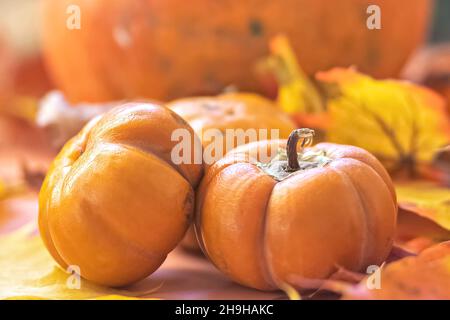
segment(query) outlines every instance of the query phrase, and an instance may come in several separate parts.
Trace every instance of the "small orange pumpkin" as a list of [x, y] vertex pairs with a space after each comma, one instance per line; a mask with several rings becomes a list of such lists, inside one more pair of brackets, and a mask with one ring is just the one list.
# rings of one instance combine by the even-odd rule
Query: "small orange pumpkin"
[[135, 103], [118, 107], [88, 123], [80, 133], [66, 144], [50, 168], [39, 195], [39, 226], [41, 235], [47, 248], [56, 261], [64, 268], [71, 264], [79, 266], [82, 277], [100, 284], [111, 286], [121, 286], [140, 280], [156, 270], [182, 238], [190, 223], [194, 200], [194, 190], [202, 175], [202, 164], [185, 164], [175, 165], [171, 160], [171, 152], [176, 143], [170, 140], [172, 132], [179, 128], [189, 130], [193, 139], [198, 139], [190, 126], [180, 117], [165, 107], [147, 103]]
[[[297, 139], [303, 139], [301, 147], [307, 146], [312, 140], [312, 129], [298, 129], [293, 132], [287, 142], [283, 140], [257, 142], [239, 147], [214, 164], [207, 172], [197, 192], [196, 229], [204, 252], [218, 268], [237, 282], [257, 289], [268, 290], [282, 287], [285, 283], [298, 287], [302, 287], [302, 279], [322, 279], [330, 276], [340, 266], [356, 271], [363, 271], [369, 265], [382, 263], [391, 250], [396, 222], [396, 196], [389, 176], [378, 160], [366, 151], [356, 147], [325, 143], [321, 143], [312, 148], [296, 149]], [[271, 157], [264, 160], [266, 154]]]
[[[198, 97], [179, 99], [169, 103], [167, 106], [186, 120], [201, 139], [204, 150], [208, 150], [208, 146], [214, 144], [214, 139], [209, 137], [205, 133], [211, 129], [218, 130], [223, 134], [222, 139], [219, 143], [223, 144], [222, 150], [226, 150], [227, 141], [229, 144], [229, 148], [234, 148], [238, 146], [240, 141], [233, 138], [228, 141], [225, 132], [228, 129], [256, 130], [263, 129], [268, 129], [267, 136], [263, 137], [259, 135], [255, 138], [259, 140], [273, 139], [275, 138], [284, 139], [288, 137], [291, 131], [295, 129], [295, 123], [270, 100], [259, 95], [250, 93], [228, 93], [213, 97]], [[200, 251], [193, 229], [190, 229], [182, 243], [183, 247], [193, 251]], [[270, 129], [278, 129], [278, 137], [271, 136]], [[247, 143], [250, 141], [242, 139], [241, 143]], [[209, 163], [205, 163], [205, 168], [209, 167]]]

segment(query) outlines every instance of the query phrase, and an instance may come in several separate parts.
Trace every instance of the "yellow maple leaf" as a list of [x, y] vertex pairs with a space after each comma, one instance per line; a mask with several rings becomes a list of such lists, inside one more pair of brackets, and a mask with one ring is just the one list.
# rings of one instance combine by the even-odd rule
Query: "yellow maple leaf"
[[68, 273], [57, 266], [46, 250], [40, 238], [36, 233], [36, 228], [34, 224], [29, 224], [13, 232], [0, 237], [0, 299], [73, 299], [77, 300], [82, 299], [131, 299], [151, 293], [155, 288], [149, 290], [136, 292], [131, 290], [109, 288], [97, 285], [79, 277], [79, 285], [73, 285], [74, 273]]
[[450, 142], [450, 126], [445, 107], [445, 101], [439, 96], [430, 90], [410, 83], [392, 80], [376, 80], [351, 69], [336, 68], [326, 72], [319, 72], [316, 77], [321, 84], [326, 90], [328, 101], [327, 106], [330, 122], [327, 134], [327, 141], [358, 146], [368, 150], [379, 158], [392, 173], [405, 169], [411, 175], [423, 164], [429, 164], [437, 150]]

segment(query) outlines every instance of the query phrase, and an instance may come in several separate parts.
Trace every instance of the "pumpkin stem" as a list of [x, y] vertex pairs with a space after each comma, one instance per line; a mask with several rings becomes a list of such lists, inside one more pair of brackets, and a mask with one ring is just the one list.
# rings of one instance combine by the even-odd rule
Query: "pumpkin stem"
[[293, 130], [289, 136], [286, 149], [288, 160], [287, 171], [293, 172], [299, 170], [300, 168], [297, 151], [297, 145], [300, 138], [302, 139], [301, 146], [301, 152], [303, 152], [303, 149], [311, 145], [313, 141], [313, 137], [315, 133], [314, 130], [307, 128], [297, 129]]

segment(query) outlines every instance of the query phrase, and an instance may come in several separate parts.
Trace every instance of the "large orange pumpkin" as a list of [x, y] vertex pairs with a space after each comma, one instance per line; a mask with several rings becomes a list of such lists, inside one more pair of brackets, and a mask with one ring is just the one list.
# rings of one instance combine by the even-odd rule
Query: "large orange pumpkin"
[[[298, 129], [290, 136], [286, 151], [285, 140], [257, 142], [239, 147], [214, 164], [207, 172], [197, 193], [196, 227], [204, 252], [219, 269], [239, 283], [259, 289], [268, 290], [289, 284], [300, 288], [305, 280], [322, 279], [331, 275], [339, 266], [356, 271], [364, 271], [368, 265], [380, 265], [390, 252], [396, 224], [396, 198], [391, 180], [380, 162], [366, 151], [356, 147], [324, 143], [296, 152], [297, 139], [302, 137], [305, 147], [311, 140], [310, 129]], [[277, 155], [269, 161], [263, 157], [266, 148], [269, 155]]]
[[62, 267], [73, 265], [79, 266], [82, 277], [101, 284], [112, 286], [126, 285], [143, 278], [157, 269], [182, 238], [190, 223], [194, 202], [194, 189], [202, 176], [202, 165], [194, 164], [175, 165], [171, 160], [171, 152], [176, 142], [171, 141], [171, 133], [178, 128], [189, 130], [193, 139], [198, 139], [188, 124], [169, 109], [157, 105], [136, 103], [118, 107], [89, 123], [78, 135], [68, 142], [55, 160], [47, 175], [39, 195], [39, 224], [41, 235], [48, 250]]
[[[295, 127], [295, 125], [286, 114], [279, 110], [272, 101], [258, 95], [249, 93], [229, 93], [213, 97], [196, 97], [179, 99], [167, 104], [168, 107], [182, 117], [189, 123], [200, 138], [205, 152], [216, 145], [215, 139], [221, 139], [217, 142], [222, 144], [222, 149], [225, 153], [228, 145], [229, 148], [235, 148], [241, 143], [248, 143], [249, 135], [244, 136], [248, 129], [254, 129], [257, 134], [255, 138], [259, 140], [272, 139], [286, 139]], [[182, 243], [184, 247], [195, 251], [200, 250], [193, 229], [190, 229]], [[227, 139], [226, 129], [235, 129], [240, 130], [244, 137], [237, 139], [235, 134]], [[212, 129], [220, 131], [222, 137], [208, 137], [207, 132]], [[214, 153], [210, 160], [216, 160], [224, 154]], [[266, 136], [259, 135], [259, 129], [267, 129]], [[277, 136], [272, 136], [270, 130], [278, 129]], [[208, 168], [210, 163], [206, 161], [205, 168]], [[205, 155], [204, 160], [209, 158]]]
[[[167, 100], [184, 96], [216, 93], [232, 83], [242, 90], [255, 90], [254, 65], [258, 59], [266, 54], [269, 39], [279, 32], [285, 33], [291, 41], [301, 65], [309, 74], [335, 66], [355, 65], [362, 71], [380, 77], [395, 76], [413, 50], [421, 44], [425, 36], [432, 0], [343, 0], [339, 1], [319, 0], [238, 1], [220, 0], [113, 0], [44, 0], [43, 41], [48, 65], [56, 83], [72, 101], [97, 101], [144, 97]], [[369, 30], [365, 24], [369, 14], [365, 12], [370, 4], [378, 4], [381, 9], [381, 30]], [[67, 28], [76, 16], [76, 5], [81, 11], [80, 30]]]

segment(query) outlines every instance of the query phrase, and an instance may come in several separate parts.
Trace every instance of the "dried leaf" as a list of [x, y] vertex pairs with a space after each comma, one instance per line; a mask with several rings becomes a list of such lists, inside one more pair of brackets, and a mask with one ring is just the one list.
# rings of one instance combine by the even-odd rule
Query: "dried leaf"
[[397, 184], [396, 187], [399, 204], [399, 209], [397, 223], [397, 232], [395, 241], [397, 245], [407, 250], [418, 253], [440, 242], [450, 240], [449, 218], [450, 190], [442, 187], [434, 183], [425, 181], [412, 181], [407, 183]]
[[81, 278], [79, 289], [69, 286], [68, 283], [72, 283], [74, 275], [69, 274], [60, 268], [56, 266], [53, 260], [49, 255], [37, 233], [36, 228], [34, 224], [29, 224], [11, 233], [0, 237], [0, 299], [102, 299], [114, 297], [115, 298], [126, 299], [144, 295], [153, 292], [154, 288], [150, 290], [137, 292], [119, 289], [114, 289], [100, 286], [89, 282]]
[[441, 181], [445, 184], [445, 185], [450, 186], [450, 145], [437, 150], [436, 152], [433, 159], [433, 165], [437, 170], [439, 172], [444, 176], [444, 178], [436, 179], [434, 180]]
[[[330, 298], [325, 292], [334, 294], [343, 290], [348, 286], [356, 284], [364, 278], [365, 274], [352, 271], [340, 266], [336, 266], [336, 271], [326, 279], [318, 279], [306, 278], [295, 275], [289, 276], [289, 281], [294, 287], [289, 286], [288, 288], [284, 287], [280, 287], [290, 298], [292, 301], [291, 295], [292, 291], [290, 289], [297, 291], [296, 288], [301, 291], [303, 297], [308, 299], [325, 298]], [[323, 297], [324, 293], [326, 297]]]
[[400, 208], [407, 211], [412, 212], [420, 216], [431, 220], [447, 230], [450, 230], [450, 189], [448, 188], [441, 187], [433, 183], [424, 181], [415, 181], [396, 185], [396, 191]]
[[405, 258], [387, 265], [381, 271], [380, 275], [381, 285], [379, 289], [369, 289], [367, 285], [367, 277], [356, 286], [342, 286], [338, 289], [343, 289], [343, 299], [450, 299], [450, 242], [445, 242], [434, 246], [424, 251], [418, 256]]
[[[10, 233], [15, 230], [19, 229], [23, 226], [32, 222], [35, 222], [37, 217], [38, 205], [36, 198], [36, 194], [29, 192], [19, 196], [6, 199], [0, 202], [0, 240], [3, 235]], [[0, 251], [3, 244], [0, 241]]]
[[1, 107], [0, 112], [4, 114], [30, 122], [34, 122], [36, 116], [38, 103], [38, 99], [34, 97], [29, 96], [25, 96], [15, 95], [8, 103]]
[[114, 102], [99, 104], [89, 104], [87, 103], [72, 105], [68, 102], [63, 94], [58, 91], [52, 91], [43, 97], [39, 104], [35, 121], [38, 127], [44, 129], [51, 143], [56, 148], [60, 148], [93, 118], [104, 113], [119, 104], [121, 102]]
[[38, 193], [46, 176], [46, 172], [43, 170], [38, 170], [27, 167], [29, 166], [25, 163], [22, 164], [23, 177], [25, 182], [29, 189], [34, 191]]
[[331, 121], [327, 136], [329, 141], [338, 143], [355, 145], [364, 148], [377, 156], [385, 165], [391, 173], [406, 172], [408, 176], [413, 175], [423, 166], [430, 165], [435, 151], [449, 143], [450, 139], [450, 125], [445, 109], [445, 103], [443, 99], [429, 89], [408, 83], [392, 80], [375, 80], [352, 69], [336, 68], [326, 72], [317, 73], [317, 79], [326, 90], [328, 99], [327, 107]]
[[418, 254], [426, 249], [427, 249], [439, 243], [428, 237], [417, 237], [402, 243], [396, 245], [399, 246], [403, 249], [413, 253]]
[[398, 260], [405, 258], [405, 257], [414, 256], [416, 255], [414, 251], [406, 250], [408, 249], [395, 245], [394, 245], [388, 257], [385, 262], [386, 264], [391, 263]]
[[24, 184], [20, 183], [8, 183], [2, 180], [0, 180], [0, 201], [16, 196], [22, 194], [26, 191], [26, 187]]
[[448, 111], [450, 111], [450, 43], [446, 42], [427, 46], [417, 51], [409, 60], [402, 73], [402, 77], [411, 81], [417, 83], [427, 86], [438, 92], [442, 95], [447, 98], [447, 103]]
[[289, 300], [302, 300], [301, 297], [301, 296], [297, 290], [293, 287], [290, 285], [286, 283], [280, 283], [279, 286], [280, 289], [285, 292], [286, 295], [288, 296]]
[[261, 72], [268, 72], [274, 74], [278, 84], [278, 104], [283, 110], [289, 113], [318, 113], [323, 111], [323, 103], [320, 95], [313, 83], [304, 72], [299, 65], [292, 49], [286, 36], [282, 35], [278, 35], [271, 40], [269, 44], [271, 55], [264, 59], [259, 63], [258, 68]]

